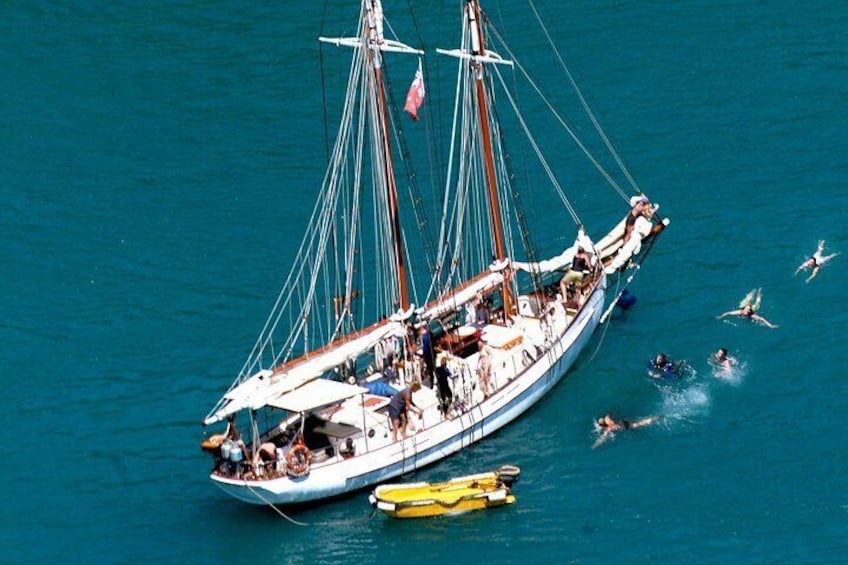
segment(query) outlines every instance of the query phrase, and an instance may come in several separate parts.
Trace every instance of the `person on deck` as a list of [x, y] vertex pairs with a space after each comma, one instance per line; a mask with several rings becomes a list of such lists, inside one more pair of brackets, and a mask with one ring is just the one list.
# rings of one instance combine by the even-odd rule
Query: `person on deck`
[[433, 379], [435, 368], [435, 350], [430, 333], [425, 323], [420, 329], [420, 337], [421, 349], [425, 367], [425, 374], [422, 379], [424, 386], [433, 387]]
[[225, 433], [225, 437], [233, 441], [240, 439], [241, 435], [235, 423], [235, 415], [229, 415], [227, 422], [227, 427]]
[[395, 378], [395, 368], [394, 353], [389, 353], [386, 357], [382, 371], [381, 371], [383, 376], [381, 380], [386, 383], [391, 383]]
[[253, 462], [254, 466], [257, 470], [265, 464], [276, 460], [276, 445], [272, 442], [264, 442], [261, 443], [254, 456]]
[[453, 399], [453, 394], [449, 383], [449, 379], [452, 375], [447, 365], [447, 355], [441, 358], [440, 366], [435, 370], [437, 385], [437, 392], [439, 400], [440, 409], [444, 419], [449, 417], [451, 407]]
[[[644, 201], [637, 201], [625, 221], [625, 232], [622, 245], [612, 262], [605, 269], [606, 274], [610, 274], [627, 265], [632, 256], [637, 255], [641, 250], [641, 245], [643, 240], [664, 230], [670, 223], [669, 218], [663, 218], [661, 222], [654, 224], [653, 219], [658, 206], [651, 205], [645, 197]], [[632, 223], [632, 227], [628, 227], [628, 222]]]
[[816, 251], [797, 268], [794, 275], [797, 275], [801, 270], [811, 269], [812, 272], [805, 282], [808, 283], [816, 276], [821, 268], [822, 267], [839, 253], [835, 253], [830, 255], [824, 256], [822, 255], [825, 248], [825, 240], [820, 240]]
[[490, 323], [490, 313], [484, 299], [480, 299], [476, 304], [475, 313], [475, 326], [482, 327]]
[[644, 208], [651, 203], [645, 195], [634, 197], [634, 198], [630, 212], [629, 212], [625, 221], [625, 229], [623, 238], [623, 242], [627, 243], [634, 228], [636, 220], [643, 215]]
[[409, 386], [399, 391], [392, 396], [389, 403], [388, 411], [392, 429], [392, 441], [396, 443], [398, 430], [400, 430], [403, 438], [407, 437], [406, 430], [408, 422], [408, 410], [418, 411], [419, 417], [423, 417], [423, 410], [417, 407], [413, 402], [411, 396], [413, 392], [417, 392], [421, 387], [420, 383], [416, 381]]
[[228, 423], [226, 432], [226, 436], [232, 443], [234, 447], [238, 446], [245, 454], [245, 445], [242, 439], [242, 436], [235, 423], [235, 418], [236, 417], [232, 416], [228, 419]]
[[489, 397], [491, 393], [490, 390], [491, 384], [490, 380], [492, 364], [490, 352], [488, 346], [484, 346], [479, 354], [477, 368], [480, 383], [482, 391], [483, 391], [484, 399]]
[[[560, 282], [560, 290], [564, 300], [567, 302], [571, 299], [578, 301], [581, 294], [580, 287], [582, 284], [585, 274], [591, 270], [592, 261], [589, 255], [582, 246], [578, 245], [570, 267]], [[569, 296], [569, 291], [573, 292], [574, 296]]]

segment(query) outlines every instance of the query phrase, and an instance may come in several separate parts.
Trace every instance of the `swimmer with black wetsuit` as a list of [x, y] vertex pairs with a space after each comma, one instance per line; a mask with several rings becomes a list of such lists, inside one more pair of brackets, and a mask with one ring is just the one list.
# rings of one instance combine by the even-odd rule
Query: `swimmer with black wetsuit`
[[628, 430], [646, 426], [651, 424], [659, 420], [660, 416], [652, 416], [635, 421], [625, 420], [627, 419], [615, 420], [610, 412], [604, 416], [596, 420], [596, 428], [599, 432], [600, 436], [592, 446], [594, 448], [602, 444], [615, 432], [622, 430]]

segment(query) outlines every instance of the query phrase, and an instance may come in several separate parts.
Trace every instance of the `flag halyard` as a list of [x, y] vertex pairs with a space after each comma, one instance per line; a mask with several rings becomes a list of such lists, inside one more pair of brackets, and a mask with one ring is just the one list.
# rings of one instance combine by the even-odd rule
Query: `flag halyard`
[[422, 68], [420, 58], [419, 65], [412, 83], [407, 94], [404, 110], [409, 113], [412, 119], [416, 121], [419, 119], [418, 115], [418, 111], [423, 103], [425, 95], [425, 89]]

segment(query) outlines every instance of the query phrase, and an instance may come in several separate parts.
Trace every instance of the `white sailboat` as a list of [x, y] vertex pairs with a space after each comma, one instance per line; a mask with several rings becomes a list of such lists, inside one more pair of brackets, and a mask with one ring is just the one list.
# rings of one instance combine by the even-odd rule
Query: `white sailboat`
[[[462, 41], [459, 48], [437, 51], [458, 61], [452, 147], [438, 246], [430, 245], [412, 181], [395, 179], [399, 161], [408, 159], [398, 149], [400, 122], [385, 79], [388, 54], [422, 55], [420, 51], [385, 35], [381, 0], [362, 0], [357, 36], [320, 40], [352, 49], [346, 101], [331, 160], [297, 258], [268, 319], [237, 379], [202, 421], [205, 427], [229, 420], [228, 431], [208, 437], [203, 446], [213, 455], [212, 481], [231, 496], [248, 503], [282, 505], [324, 499], [380, 483], [438, 461], [482, 439], [514, 420], [548, 393], [566, 374], [611, 306], [605, 301], [609, 280], [618, 279], [645, 256], [642, 241], [653, 240], [663, 227], [652, 205], [641, 205], [632, 230], [623, 219], [596, 245], [585, 232], [523, 120], [518, 120], [575, 222], [573, 245], [542, 261], [532, 249], [493, 104], [496, 90], [505, 86], [498, 67], [519, 65], [490, 49], [486, 18], [477, 0], [462, 1]], [[404, 389], [413, 383], [411, 401], [406, 430], [394, 428], [388, 411], [403, 404]], [[441, 378], [432, 374], [433, 359], [425, 340], [435, 346]], [[517, 108], [507, 89], [499, 100]], [[245, 436], [234, 432], [236, 414]], [[411, 193], [408, 206], [401, 203], [403, 193]], [[587, 253], [575, 259], [579, 246]]]

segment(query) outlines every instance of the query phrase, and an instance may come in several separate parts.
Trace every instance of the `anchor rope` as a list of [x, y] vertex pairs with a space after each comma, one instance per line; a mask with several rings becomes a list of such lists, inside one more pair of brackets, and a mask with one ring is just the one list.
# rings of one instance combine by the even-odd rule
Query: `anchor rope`
[[283, 512], [276, 506], [254, 489], [244, 480], [244, 485], [256, 496], [271, 508], [279, 515], [287, 520], [291, 523], [300, 526], [322, 526], [345, 525], [352, 525], [369, 521], [376, 514], [376, 508], [373, 506], [368, 515], [362, 518], [351, 520], [340, 520], [321, 522], [317, 522], [309, 523], [301, 522], [292, 518]]

